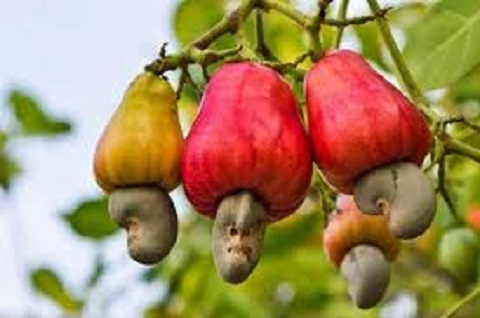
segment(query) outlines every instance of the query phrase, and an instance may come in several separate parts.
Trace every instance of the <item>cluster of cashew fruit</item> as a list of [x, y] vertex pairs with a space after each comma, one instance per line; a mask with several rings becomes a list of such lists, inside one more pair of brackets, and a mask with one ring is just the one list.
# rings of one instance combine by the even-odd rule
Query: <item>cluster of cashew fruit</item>
[[240, 283], [250, 275], [260, 258], [265, 230], [268, 223], [279, 221], [294, 212], [303, 201], [310, 182], [314, 160], [327, 182], [339, 192], [354, 197], [340, 196], [338, 209], [325, 230], [324, 246], [329, 257], [347, 279], [352, 300], [361, 308], [371, 307], [380, 300], [388, 284], [390, 272], [389, 262], [395, 258], [399, 247], [399, 239], [410, 239], [422, 234], [432, 222], [435, 210], [435, 195], [430, 181], [419, 168], [431, 145], [431, 137], [427, 123], [406, 97], [377, 73], [356, 53], [344, 50], [329, 52], [310, 69], [305, 78], [306, 105], [308, 112], [309, 137], [303, 125], [294, 93], [288, 83], [274, 70], [253, 62], [225, 63], [217, 70], [206, 87], [198, 113], [183, 147], [175, 105], [175, 95], [166, 81], [148, 73], [141, 74], [129, 88], [121, 104], [104, 133], [98, 145], [95, 161], [96, 178], [101, 187], [110, 195], [110, 210], [113, 220], [128, 230], [130, 256], [144, 264], [160, 261], [172, 249], [177, 233], [177, 221], [174, 208], [168, 194], [179, 182], [180, 175], [187, 197], [197, 212], [213, 219], [212, 250], [217, 273], [227, 282]]
[[[316, 162], [326, 180], [341, 193], [352, 195], [354, 203], [346, 210], [358, 210], [367, 215], [385, 218], [390, 234], [399, 239], [412, 239], [424, 233], [432, 223], [436, 208], [436, 198], [433, 186], [420, 167], [431, 146], [431, 136], [428, 124], [421, 114], [402, 93], [371, 68], [360, 55], [350, 51], [341, 50], [329, 53], [312, 67], [306, 76], [305, 90], [309, 120], [309, 132]], [[372, 227], [370, 219], [357, 219], [363, 226], [352, 224], [354, 212], [336, 215], [325, 230], [324, 245], [329, 255], [338, 255], [332, 262], [340, 265], [342, 273], [347, 279], [352, 300], [361, 308], [369, 308], [378, 302], [386, 289], [389, 273], [388, 260], [393, 260], [394, 242], [382, 228], [375, 235], [371, 235]], [[347, 246], [360, 241], [362, 248], [345, 249], [345, 245], [339, 244], [337, 240], [347, 240]], [[385, 241], [392, 242], [389, 248], [384, 247]], [[379, 246], [383, 246], [383, 255], [379, 251]], [[349, 234], [338, 233], [344, 230]], [[338, 245], [343, 248], [338, 252]], [[347, 224], [339, 226], [343, 221]], [[354, 239], [348, 236], [359, 237]]]

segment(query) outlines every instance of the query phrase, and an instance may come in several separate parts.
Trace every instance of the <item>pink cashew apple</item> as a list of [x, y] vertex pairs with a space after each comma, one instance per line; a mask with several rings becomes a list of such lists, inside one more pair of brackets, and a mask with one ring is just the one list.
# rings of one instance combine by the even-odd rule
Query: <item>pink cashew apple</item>
[[408, 239], [422, 234], [432, 222], [435, 210], [435, 196], [431, 182], [424, 174], [420, 167], [431, 146], [431, 134], [427, 123], [423, 116], [405, 96], [371, 67], [359, 54], [346, 50], [337, 50], [328, 53], [308, 71], [305, 80], [305, 90], [309, 121], [309, 131], [315, 161], [328, 182], [339, 191], [346, 194], [354, 194], [355, 200], [361, 211], [370, 214], [389, 214], [391, 231], [398, 237]]
[[214, 75], [208, 85], [202, 99], [199, 112], [185, 143], [181, 170], [186, 196], [198, 212], [215, 219], [213, 230], [213, 251], [215, 264], [220, 275], [225, 280], [232, 283], [238, 283], [246, 279], [258, 262], [266, 223], [277, 221], [291, 214], [303, 201], [311, 178], [312, 166], [308, 140], [300, 119], [294, 95], [288, 84], [273, 70], [251, 62], [224, 64]]

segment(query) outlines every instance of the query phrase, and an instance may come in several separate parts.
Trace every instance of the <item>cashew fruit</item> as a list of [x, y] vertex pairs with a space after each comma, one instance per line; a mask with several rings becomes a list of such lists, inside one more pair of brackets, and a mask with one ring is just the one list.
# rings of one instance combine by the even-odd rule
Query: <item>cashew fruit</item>
[[[262, 223], [277, 221], [291, 214], [303, 201], [311, 178], [312, 168], [309, 145], [306, 133], [300, 119], [294, 95], [288, 84], [273, 70], [252, 62], [225, 64], [213, 75], [205, 90], [197, 117], [186, 140], [182, 161], [182, 178], [186, 194], [189, 200], [199, 213], [216, 219], [214, 227], [213, 246], [227, 249], [222, 252], [217, 249], [214, 255], [217, 268], [223, 278], [237, 277], [229, 282], [238, 283], [249, 275], [236, 275], [237, 268], [248, 268], [249, 274], [258, 261], [259, 251], [254, 252], [255, 257], [249, 257], [246, 249], [235, 249], [236, 260], [243, 260], [249, 264], [239, 265], [238, 261], [230, 262], [223, 257], [232, 258], [228, 251], [229, 244], [220, 241], [231, 239], [223, 235], [228, 232], [225, 227], [233, 226], [239, 230], [243, 228], [242, 221], [252, 225], [252, 229], [257, 233], [239, 237], [246, 240], [263, 238], [264, 225], [253, 225], [257, 220]], [[233, 201], [226, 205], [222, 203], [226, 200]]]
[[117, 188], [149, 184], [157, 186], [167, 191], [174, 189], [180, 183], [180, 162], [182, 150], [183, 139], [176, 108], [176, 95], [169, 83], [149, 72], [143, 72], [129, 86], [120, 104], [103, 133], [97, 145], [94, 162], [94, 171], [97, 182], [105, 192], [110, 193]]
[[357, 204], [362, 212], [372, 214], [388, 214], [390, 218], [390, 228], [398, 238], [409, 239], [419, 236], [430, 226], [435, 214], [436, 204], [433, 186], [420, 167], [431, 146], [431, 135], [428, 124], [418, 109], [397, 89], [372, 68], [368, 64], [359, 54], [346, 50], [336, 50], [329, 53], [309, 70], [305, 80], [305, 88], [311, 140], [315, 160], [327, 181], [340, 192], [347, 194], [354, 194]]
[[347, 280], [348, 288], [348, 292], [352, 300], [356, 306], [362, 309], [367, 309], [376, 305], [383, 297], [389, 285], [391, 268], [390, 264], [382, 252], [376, 247], [368, 245], [357, 245], [348, 251], [344, 257], [340, 266], [340, 271], [343, 277]]
[[341, 194], [337, 198], [337, 208], [331, 216], [323, 235], [323, 246], [329, 260], [338, 267], [341, 263], [343, 258], [350, 249], [354, 246], [363, 244], [374, 246], [378, 248], [384, 253], [387, 260], [393, 261], [398, 254], [400, 245], [399, 241], [390, 231], [388, 224], [388, 217], [384, 215], [370, 215], [362, 213], [355, 204], [353, 197]]
[[399, 251], [399, 240], [389, 231], [387, 215], [370, 215], [362, 213], [356, 205], [352, 197], [340, 194], [337, 198], [336, 209], [331, 216], [323, 235], [323, 244], [327, 257], [338, 269], [347, 282], [349, 295], [357, 307], [364, 309], [373, 307], [380, 301], [387, 290], [390, 278], [390, 262], [396, 259]]
[[309, 131], [315, 160], [328, 182], [342, 193], [352, 194], [356, 179], [368, 170], [397, 161], [408, 161], [420, 166], [424, 158], [428, 154], [431, 144], [431, 135], [426, 121], [422, 115], [402, 93], [368, 65], [361, 55], [349, 50], [336, 50], [328, 53], [308, 71], [305, 80], [305, 90], [309, 122]]
[[135, 78], [126, 91], [121, 102], [104, 131], [97, 145], [94, 160], [94, 172], [97, 183], [110, 197], [109, 211], [113, 220], [128, 231], [128, 247], [130, 255], [134, 260], [144, 264], [152, 264], [161, 260], [169, 253], [176, 241], [178, 228], [176, 212], [168, 193], [180, 183], [180, 162], [183, 145], [183, 139], [177, 114], [175, 93], [167, 81], [148, 72], [144, 72]]

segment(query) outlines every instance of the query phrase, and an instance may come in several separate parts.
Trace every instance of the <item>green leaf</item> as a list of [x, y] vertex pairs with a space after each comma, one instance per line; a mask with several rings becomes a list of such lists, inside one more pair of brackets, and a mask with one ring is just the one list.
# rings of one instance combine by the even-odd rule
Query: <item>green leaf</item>
[[[224, 9], [225, 1], [221, 0], [183, 0], [177, 7], [174, 14], [173, 25], [176, 37], [180, 44], [184, 46], [189, 44], [214, 25], [221, 20], [225, 12]], [[230, 47], [234, 46], [234, 40], [230, 37], [223, 37], [212, 47], [221, 48]]]
[[413, 2], [400, 5], [391, 10], [388, 14], [388, 21], [396, 26], [403, 27], [409, 27], [413, 25], [419, 21], [428, 11], [429, 5], [424, 2]]
[[383, 41], [379, 31], [377, 25], [370, 23], [361, 25], [357, 25], [354, 27], [354, 31], [361, 45], [361, 51], [362, 55], [373, 62], [383, 70], [388, 70], [388, 66], [385, 62], [383, 55]]
[[40, 104], [32, 97], [20, 90], [14, 89], [8, 94], [8, 104], [14, 115], [20, 127], [22, 133], [28, 136], [50, 136], [68, 133], [71, 129], [71, 125], [69, 122], [62, 119], [58, 119], [45, 113], [42, 109]]
[[0, 149], [0, 187], [5, 190], [9, 189], [14, 178], [20, 174], [21, 170], [19, 163], [15, 160], [8, 154]]
[[277, 224], [273, 224], [266, 234], [263, 251], [262, 253], [264, 257], [273, 256], [280, 256], [290, 252], [297, 247], [307, 242], [311, 239], [321, 236], [321, 227], [318, 225], [321, 220], [321, 213], [312, 213], [298, 217], [293, 217], [293, 220], [286, 220]]
[[81, 236], [96, 240], [101, 240], [115, 233], [119, 229], [111, 220], [108, 213], [108, 200], [104, 197], [99, 199], [87, 200], [77, 205], [74, 210], [64, 216], [64, 220], [68, 223], [74, 232]]
[[31, 272], [30, 277], [30, 283], [33, 288], [37, 291], [56, 303], [60, 307], [65, 310], [71, 312], [79, 312], [83, 305], [83, 303], [66, 290], [63, 283], [56, 273], [50, 269], [46, 268], [37, 268]]
[[480, 69], [478, 67], [461, 79], [451, 87], [450, 92], [451, 97], [457, 102], [462, 102], [470, 100], [476, 100], [480, 102]]
[[407, 33], [407, 43], [405, 49], [405, 58], [421, 88], [427, 90], [441, 87], [454, 82], [462, 77], [480, 63], [480, 17], [480, 0], [443, 0], [433, 7], [431, 11], [418, 23], [409, 29]]
[[305, 53], [307, 49], [306, 41], [300, 28], [290, 20], [279, 14], [274, 12], [270, 14], [264, 14], [264, 36], [267, 45], [278, 58], [283, 61], [294, 61], [296, 57], [303, 53]]

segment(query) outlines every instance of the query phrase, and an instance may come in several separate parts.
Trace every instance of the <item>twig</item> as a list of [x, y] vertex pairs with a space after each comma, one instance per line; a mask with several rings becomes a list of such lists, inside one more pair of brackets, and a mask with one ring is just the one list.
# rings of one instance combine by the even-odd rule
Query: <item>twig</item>
[[[337, 19], [340, 20], [346, 20], [346, 16], [348, 9], [349, 4], [349, 0], [341, 0], [340, 5], [340, 7], [337, 15]], [[344, 26], [339, 26], [335, 37], [334, 46], [335, 48], [339, 48], [343, 36]]]
[[242, 23], [255, 7], [257, 2], [254, 0], [248, 0], [250, 1], [245, 1], [235, 10], [227, 16], [225, 17], [213, 27], [193, 42], [193, 43], [190, 45], [200, 49], [205, 49], [218, 38], [227, 33], [235, 33], [239, 28]]
[[255, 50], [258, 54], [262, 56], [267, 60], [279, 61], [278, 60], [278, 58], [276, 58], [268, 47], [266, 43], [264, 35], [263, 20], [262, 13], [261, 9], [256, 9], [255, 14], [255, 19], [256, 41], [256, 46]]
[[477, 132], [480, 132], [480, 125], [477, 124], [469, 120], [462, 115], [457, 115], [444, 119], [442, 119], [442, 124], [445, 125], [457, 123], [461, 123], [467, 126], [473, 130]]
[[450, 318], [454, 316], [457, 312], [465, 306], [467, 305], [480, 295], [480, 288], [475, 288], [467, 295], [452, 307], [445, 312], [440, 318]]
[[[339, 30], [343, 30], [345, 26], [364, 24], [374, 21], [381, 17], [385, 17], [389, 11], [393, 9], [392, 7], [386, 7], [379, 10], [372, 15], [356, 17], [347, 19], [344, 16], [342, 17], [339, 16], [337, 19], [325, 19], [323, 24], [339, 27]], [[343, 13], [342, 11], [338, 14]], [[344, 0], [347, 1], [349, 0]]]
[[439, 160], [438, 165], [438, 173], [437, 190], [444, 199], [452, 215], [457, 223], [462, 223], [459, 217], [452, 199], [447, 189], [446, 184], [446, 156], [444, 153]]

